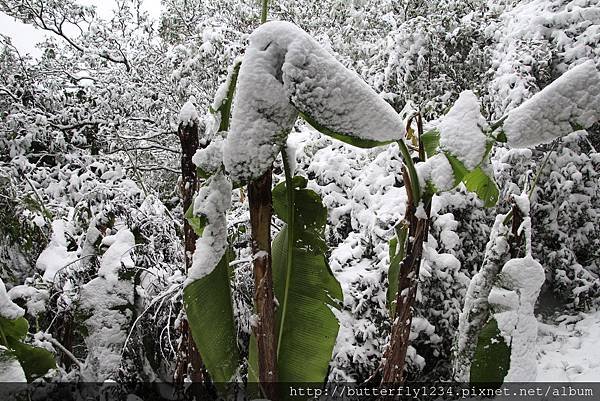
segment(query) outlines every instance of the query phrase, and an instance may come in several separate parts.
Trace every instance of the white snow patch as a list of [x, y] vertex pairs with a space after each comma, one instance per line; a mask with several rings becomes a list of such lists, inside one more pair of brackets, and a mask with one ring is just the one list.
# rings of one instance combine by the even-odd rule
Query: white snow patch
[[202, 149], [198, 149], [191, 160], [194, 164], [205, 172], [211, 174], [217, 171], [222, 166], [223, 158], [223, 147], [224, 141], [222, 137], [217, 134], [211, 141], [207, 147]]
[[457, 100], [446, 115], [442, 118], [439, 126], [440, 136], [440, 147], [459, 159], [463, 163], [467, 169], [471, 170], [481, 163], [485, 154], [486, 140], [483, 130], [487, 128], [487, 123], [485, 119], [481, 114], [479, 101], [475, 94], [471, 91], [467, 90], [462, 92]]
[[32, 316], [36, 316], [45, 311], [46, 309], [46, 303], [49, 298], [49, 291], [44, 289], [38, 289], [32, 286], [26, 285], [19, 285], [12, 288], [7, 292], [11, 300], [20, 299], [26, 300], [26, 305], [27, 313]]
[[510, 259], [502, 268], [502, 282], [508, 288], [497, 288], [492, 290], [487, 301], [497, 310], [502, 311], [494, 314], [501, 334], [507, 338], [507, 343], [511, 345], [510, 368], [505, 378], [505, 382], [524, 381], [534, 381], [536, 377], [536, 357], [537, 321], [534, 315], [534, 307], [542, 285], [545, 279], [544, 269], [530, 254], [523, 258]]
[[66, 225], [64, 220], [56, 220], [52, 222], [52, 234], [50, 242], [38, 258], [36, 262], [36, 268], [44, 272], [43, 279], [47, 281], [53, 281], [57, 272], [77, 259], [76, 251], [71, 252], [67, 251], [67, 241], [65, 235]]
[[16, 319], [24, 315], [24, 310], [12, 301], [8, 296], [4, 282], [0, 278], [0, 316], [7, 319], [12, 320]]
[[131, 257], [131, 252], [135, 245], [135, 238], [132, 232], [128, 229], [121, 229], [115, 235], [104, 237], [101, 244], [110, 245], [102, 257], [100, 267], [98, 271], [98, 276], [103, 277], [109, 281], [118, 281], [118, 273], [122, 266], [122, 265], [128, 268], [132, 268], [134, 263]]
[[539, 324], [546, 329], [540, 332], [540, 337], [538, 341], [538, 374], [536, 380], [542, 382], [596, 382], [600, 376], [600, 348], [597, 341], [600, 337], [600, 311], [595, 311], [591, 313], [580, 313], [575, 322], [571, 319], [564, 319], [556, 326]]
[[[8, 348], [0, 345], [0, 383], [26, 383], [27, 381], [25, 374], [21, 365], [14, 355], [9, 353]], [[13, 394], [9, 391], [10, 386], [6, 386], [6, 388], [0, 390], [0, 396], [6, 396], [6, 398], [2, 397], [4, 399], [12, 399]]]
[[192, 266], [189, 271], [184, 286], [211, 273], [220, 261], [226, 250], [228, 245], [227, 236], [227, 227], [226, 212], [231, 205], [231, 201], [232, 183], [221, 173], [217, 173], [211, 177], [207, 186], [202, 187], [195, 198], [194, 205], [194, 215], [198, 216], [202, 215], [206, 217], [208, 223], [204, 229], [202, 237], [198, 238], [193, 258]]
[[192, 124], [199, 121], [199, 115], [197, 110], [194, 104], [195, 99], [192, 95], [190, 98], [182, 107], [179, 114], [178, 119], [179, 124], [183, 124], [184, 126]]
[[512, 147], [533, 147], [540, 144], [549, 142], [557, 138], [568, 134], [573, 131], [572, 122], [586, 128], [600, 119], [600, 76], [594, 62], [590, 60], [571, 69], [535, 95], [518, 107], [510, 111], [504, 123], [503, 128], [508, 140], [508, 145]]
[[426, 182], [431, 182], [435, 187], [438, 192], [448, 191], [454, 187], [455, 178], [453, 172], [452, 167], [444, 154], [438, 153], [424, 162], [421, 162], [416, 165], [417, 172], [422, 189], [426, 186]]

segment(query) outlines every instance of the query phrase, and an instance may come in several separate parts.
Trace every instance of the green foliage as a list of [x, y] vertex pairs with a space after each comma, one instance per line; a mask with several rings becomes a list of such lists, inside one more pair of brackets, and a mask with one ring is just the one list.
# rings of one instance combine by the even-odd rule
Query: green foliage
[[28, 381], [31, 381], [46, 374], [51, 369], [57, 368], [56, 366], [53, 354], [42, 348], [34, 347], [23, 342], [28, 332], [28, 323], [26, 319], [22, 317], [12, 320], [0, 316], [0, 344], [8, 348], [10, 354], [14, 356], [19, 361]]
[[231, 299], [228, 269], [228, 258], [224, 256], [214, 270], [206, 276], [194, 281], [185, 287], [183, 296], [186, 313], [193, 337], [203, 361], [213, 380], [221, 383], [228, 382], [236, 372], [239, 362], [239, 355]]
[[241, 61], [237, 61], [232, 67], [231, 76], [227, 92], [227, 96], [219, 106], [215, 112], [220, 113], [221, 117], [219, 131], [229, 131], [229, 125], [232, 105], [237, 82], [237, 79], [241, 65]]
[[[294, 177], [292, 181], [294, 202], [293, 223], [283, 228], [272, 242], [272, 257], [274, 292], [280, 304], [277, 311], [276, 324], [278, 331], [278, 377], [280, 382], [321, 382], [325, 379], [339, 327], [331, 308], [337, 308], [342, 296], [341, 286], [336, 280], [329, 267], [325, 255], [326, 247], [324, 239], [324, 233], [327, 217], [327, 211], [318, 195], [313, 191], [306, 188], [306, 178]], [[290, 210], [284, 182], [277, 185], [273, 191], [273, 202], [275, 214], [287, 223]], [[251, 370], [255, 357], [255, 347], [250, 347]], [[288, 234], [293, 236], [293, 249], [288, 249]]]
[[[322, 204], [320, 197], [316, 192], [306, 189], [307, 181], [305, 177], [297, 176], [292, 179], [292, 186], [294, 189], [294, 204], [295, 210], [294, 223], [292, 227], [293, 231], [294, 240], [299, 248], [303, 248], [314, 253], [324, 253], [326, 250], [326, 244], [324, 238], [324, 230], [327, 220], [327, 210]], [[274, 214], [288, 224], [288, 203], [286, 197], [286, 183], [282, 182], [273, 188], [272, 195]]]
[[[229, 273], [229, 260], [227, 252], [211, 273], [189, 284], [184, 288], [183, 297], [185, 309], [194, 340], [204, 363], [213, 380], [221, 383], [228, 382], [236, 372], [239, 364], [239, 356], [231, 296]], [[208, 220], [203, 216], [193, 216], [193, 204], [186, 213], [186, 217], [197, 235], [201, 236]]]
[[501, 384], [509, 369], [510, 363], [510, 347], [505, 343], [504, 338], [500, 333], [497, 325], [497, 321], [492, 317], [483, 328], [479, 336], [478, 341], [470, 371], [470, 377], [471, 383], [494, 383]]
[[499, 196], [499, 190], [494, 180], [487, 175], [482, 169], [481, 167], [478, 167], [463, 177], [463, 182], [465, 183], [467, 190], [476, 193], [479, 198], [483, 201], [485, 207], [493, 207], [497, 203]]
[[424, 133], [421, 137], [421, 141], [423, 145], [427, 157], [433, 157], [437, 152], [440, 140], [440, 135], [439, 131], [435, 129]]
[[205, 227], [208, 222], [206, 216], [202, 215], [198, 216], [194, 215], [193, 211], [194, 207], [193, 201], [192, 203], [185, 213], [184, 216], [194, 231], [198, 236], [202, 236]]
[[455, 178], [455, 185], [462, 181], [468, 190], [477, 194], [477, 195], [484, 203], [484, 207], [492, 207], [497, 203], [499, 196], [499, 190], [494, 180], [487, 175], [480, 166], [477, 167], [471, 171], [468, 170], [461, 161], [449, 153], [445, 152], [444, 154], [452, 167]]
[[390, 263], [388, 273], [388, 287], [386, 296], [389, 312], [392, 319], [394, 318], [395, 312], [395, 306], [396, 296], [398, 289], [398, 277], [401, 263], [405, 255], [405, 249], [407, 236], [409, 227], [405, 222], [401, 222], [396, 228], [396, 234], [389, 242], [389, 253]]
[[18, 341], [9, 342], [9, 346], [13, 351], [22, 367], [29, 382], [46, 374], [51, 369], [56, 368], [56, 366], [53, 354], [47, 350], [42, 348], [32, 346]]

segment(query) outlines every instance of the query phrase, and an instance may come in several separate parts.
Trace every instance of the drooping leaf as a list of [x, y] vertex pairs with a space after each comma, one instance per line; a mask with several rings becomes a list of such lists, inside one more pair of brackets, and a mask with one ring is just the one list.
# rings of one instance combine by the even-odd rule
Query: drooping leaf
[[428, 158], [434, 156], [437, 152], [440, 140], [440, 135], [439, 131], [434, 129], [430, 131], [426, 132], [421, 136], [421, 140], [426, 154]]
[[506, 343], [498, 328], [497, 321], [492, 317], [483, 328], [479, 336], [473, 360], [470, 371], [470, 379], [471, 383], [486, 383], [486, 386], [493, 383], [501, 385], [509, 369], [510, 363], [510, 347]]
[[315, 129], [323, 134], [351, 145], [361, 148], [371, 148], [379, 146], [383, 146], [388, 144], [394, 142], [394, 140], [386, 141], [379, 141], [364, 139], [345, 133], [336, 132], [318, 123], [316, 120], [306, 113], [302, 112], [299, 112], [299, 115]]
[[497, 203], [499, 196], [499, 191], [495, 181], [486, 174], [480, 166], [477, 167], [471, 171], [468, 170], [460, 160], [446, 152], [444, 154], [447, 158], [453, 170], [456, 186], [461, 181], [465, 183], [467, 190], [476, 193], [479, 198], [483, 201], [485, 207], [492, 207]]
[[[280, 303], [277, 315], [277, 324], [283, 332], [279, 346], [278, 365], [279, 380], [283, 382], [321, 382], [325, 379], [339, 327], [338, 322], [330, 308], [338, 307], [336, 300], [342, 299], [341, 287], [329, 269], [323, 254], [316, 254], [297, 248], [293, 249], [293, 269], [288, 280], [286, 268], [287, 250], [287, 237], [288, 233], [287, 228], [281, 231], [273, 242], [273, 268], [275, 293]], [[283, 301], [286, 284], [289, 292], [284, 315]]]
[[29, 382], [36, 378], [44, 375], [51, 369], [56, 368], [56, 366], [53, 354], [42, 348], [32, 346], [22, 342], [25, 338], [27, 334], [29, 325], [26, 319], [22, 317], [12, 320], [0, 316], [0, 331], [2, 335], [0, 338], [0, 344], [8, 348], [10, 353], [16, 357], [20, 364]]
[[468, 170], [462, 162], [448, 152], [444, 152], [444, 154], [448, 160], [452, 168], [455, 180], [454, 185], [458, 185], [462, 181], [464, 176], [468, 174]]
[[[313, 251], [322, 253], [326, 251], [326, 244], [324, 238], [324, 230], [327, 220], [327, 210], [322, 204], [320, 197], [316, 192], [305, 189], [307, 184], [306, 178], [299, 176], [295, 176], [292, 181], [292, 185], [294, 189], [295, 214], [293, 227], [294, 237], [298, 247]], [[288, 212], [285, 181], [273, 187], [272, 194], [274, 213], [285, 222], [288, 223]]]
[[483, 201], [485, 207], [492, 207], [497, 203], [499, 196], [499, 191], [497, 186], [493, 179], [492, 179], [479, 167], [477, 167], [462, 178], [468, 190], [476, 193], [479, 198]]
[[237, 339], [234, 322], [228, 271], [228, 259], [226, 254], [211, 273], [187, 285], [184, 289], [183, 298], [187, 316], [194, 340], [204, 363], [214, 382], [223, 383], [229, 381], [236, 372], [239, 362], [239, 354], [237, 346]]

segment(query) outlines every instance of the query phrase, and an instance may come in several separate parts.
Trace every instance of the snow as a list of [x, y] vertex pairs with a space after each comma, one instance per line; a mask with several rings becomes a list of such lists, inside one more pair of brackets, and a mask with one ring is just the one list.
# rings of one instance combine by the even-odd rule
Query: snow
[[132, 281], [119, 279], [118, 273], [122, 265], [129, 268], [134, 267], [131, 252], [135, 244], [135, 239], [130, 229], [122, 228], [114, 235], [106, 236], [101, 243], [110, 247], [102, 255], [98, 276], [82, 287], [80, 299], [82, 310], [91, 314], [84, 322], [88, 330], [88, 334], [85, 338], [85, 343], [88, 349], [88, 353], [82, 374], [84, 380], [101, 382], [115, 375], [121, 362], [121, 353], [127, 334], [127, 328], [131, 322], [132, 312], [130, 308], [133, 303], [134, 290]]
[[71, 252], [67, 250], [67, 241], [65, 235], [66, 226], [64, 220], [56, 220], [52, 222], [52, 235], [49, 244], [40, 255], [36, 262], [36, 268], [44, 272], [43, 275], [44, 280], [52, 282], [54, 279], [57, 272], [77, 259], [76, 252]]
[[471, 170], [481, 163], [485, 154], [486, 142], [486, 137], [482, 131], [487, 128], [487, 123], [485, 119], [481, 114], [479, 100], [472, 91], [468, 90], [460, 93], [459, 97], [446, 115], [442, 117], [441, 121], [438, 127], [440, 134], [440, 147], [459, 159], [464, 164], [467, 169]]
[[130, 254], [135, 246], [135, 238], [132, 232], [128, 229], [123, 229], [118, 231], [115, 235], [103, 237], [102, 245], [110, 245], [102, 257], [100, 267], [98, 271], [98, 276], [104, 278], [109, 281], [118, 281], [118, 273], [122, 266], [126, 268], [134, 268], [134, 263]]
[[26, 309], [28, 314], [35, 317], [46, 310], [46, 304], [49, 298], [49, 291], [44, 289], [40, 289], [27, 285], [19, 285], [12, 288], [7, 292], [11, 300], [21, 299], [26, 300]]
[[497, 301], [500, 307], [507, 310], [494, 314], [501, 334], [507, 338], [507, 343], [511, 345], [510, 368], [505, 378], [505, 382], [528, 382], [536, 379], [536, 350], [535, 345], [537, 337], [537, 321], [534, 315], [534, 307], [542, 285], [545, 279], [544, 269], [530, 254], [523, 258], [511, 259], [505, 264], [501, 272], [501, 281], [506, 288], [493, 290], [488, 298], [488, 302], [494, 308]]
[[178, 123], [187, 126], [199, 121], [199, 115], [197, 110], [194, 104], [195, 103], [195, 99], [192, 95], [189, 100], [183, 105], [179, 113], [178, 118]]
[[24, 315], [24, 310], [12, 301], [8, 296], [4, 282], [0, 278], [0, 316], [7, 319], [12, 320], [16, 319]]
[[417, 172], [421, 187], [426, 188], [426, 182], [429, 182], [435, 186], [436, 191], [441, 192], [449, 190], [454, 187], [455, 179], [452, 167], [446, 157], [443, 153], [439, 153], [423, 162], [421, 162], [416, 165]]
[[196, 248], [193, 257], [192, 266], [188, 272], [188, 276], [183, 286], [186, 286], [195, 281], [211, 273], [224, 255], [228, 245], [226, 212], [231, 204], [232, 183], [226, 178], [224, 174], [219, 172], [212, 176], [206, 186], [202, 187], [195, 198], [194, 205], [194, 216], [204, 215], [209, 223], [204, 227], [203, 235], [196, 241]]
[[540, 335], [538, 342], [537, 381], [544, 382], [596, 382], [600, 376], [600, 348], [597, 341], [600, 337], [600, 311], [595, 311], [588, 313], [582, 313], [574, 319], [560, 319], [557, 325], [540, 324]]
[[355, 73], [348, 70], [304, 31], [291, 23], [275, 21], [263, 24], [250, 35], [250, 44], [246, 52], [240, 69], [232, 114], [231, 128], [224, 147], [224, 164], [234, 181], [246, 180], [258, 177], [271, 166], [293, 125], [299, 111], [322, 126], [341, 134], [364, 139], [384, 142], [401, 139], [405, 135], [402, 120], [392, 107], [381, 98]]
[[197, 150], [192, 159], [194, 164], [205, 172], [211, 174], [217, 171], [222, 166], [223, 156], [223, 147], [224, 141], [222, 137], [217, 134], [210, 142], [206, 148], [202, 148]]
[[[10, 354], [8, 349], [0, 344], [0, 383], [26, 383], [27, 381], [24, 371], [16, 357]], [[13, 394], [9, 394], [8, 388], [11, 387], [7, 385], [5, 389], [0, 389], [0, 396], [6, 396], [6, 399], [12, 399]]]
[[587, 128], [600, 119], [600, 76], [594, 62], [590, 60], [571, 69], [535, 95], [518, 107], [510, 111], [503, 125], [503, 129], [507, 137], [509, 147], [533, 147], [550, 141], [575, 131], [572, 124], [574, 123], [582, 127]]

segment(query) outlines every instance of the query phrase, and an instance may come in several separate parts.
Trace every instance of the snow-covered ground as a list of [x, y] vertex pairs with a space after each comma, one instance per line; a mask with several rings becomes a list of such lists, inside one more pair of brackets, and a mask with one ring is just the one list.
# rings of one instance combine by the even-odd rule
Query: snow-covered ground
[[560, 316], [555, 324], [549, 324], [539, 323], [538, 352], [538, 364], [537, 381], [544, 382], [594, 382], [600, 378], [600, 347], [598, 343], [600, 339], [600, 311], [589, 313], [581, 313], [576, 316]]

